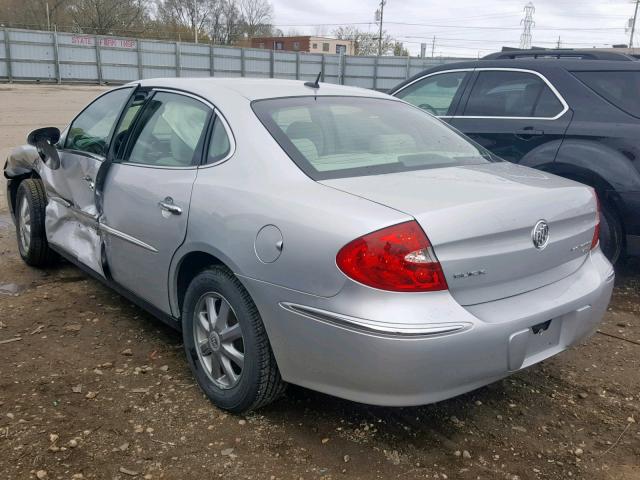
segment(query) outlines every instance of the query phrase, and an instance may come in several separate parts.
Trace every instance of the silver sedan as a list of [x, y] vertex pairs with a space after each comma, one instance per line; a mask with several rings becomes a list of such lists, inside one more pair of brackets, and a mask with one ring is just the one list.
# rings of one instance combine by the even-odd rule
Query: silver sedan
[[307, 82], [247, 79], [159, 79], [136, 82], [109, 91], [87, 106], [63, 132], [52, 126], [31, 132], [26, 146], [15, 148], [4, 167], [20, 254], [28, 265], [43, 267], [63, 257], [182, 331], [187, 359], [198, 383], [216, 406], [238, 413], [263, 406], [282, 393], [287, 382], [352, 400], [379, 405], [404, 406], [435, 402], [480, 387], [558, 353], [592, 334], [604, 314], [612, 292], [614, 273], [598, 245], [599, 210], [593, 189], [543, 172], [503, 162], [432, 116], [400, 100], [368, 90]]

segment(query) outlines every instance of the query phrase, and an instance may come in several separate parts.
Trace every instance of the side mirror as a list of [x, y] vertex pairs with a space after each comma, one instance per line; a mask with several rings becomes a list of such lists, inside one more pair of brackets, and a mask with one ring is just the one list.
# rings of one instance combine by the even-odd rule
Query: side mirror
[[59, 129], [55, 127], [45, 127], [32, 131], [27, 138], [27, 143], [36, 147], [39, 155], [42, 160], [47, 166], [53, 170], [60, 168], [60, 159], [55, 144], [59, 141], [61, 133]]

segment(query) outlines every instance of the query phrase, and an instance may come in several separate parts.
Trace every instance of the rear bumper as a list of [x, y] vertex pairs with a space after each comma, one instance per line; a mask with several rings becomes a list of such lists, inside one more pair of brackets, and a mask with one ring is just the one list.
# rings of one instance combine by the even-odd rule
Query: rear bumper
[[[349, 285], [335, 297], [327, 298], [316, 297], [246, 278], [242, 279], [259, 307], [283, 378], [287, 381], [329, 394], [363, 403], [392, 406], [408, 406], [437, 402], [483, 386], [558, 353], [586, 338], [595, 331], [609, 303], [614, 281], [613, 268], [598, 249], [590, 254], [582, 267], [571, 276], [546, 287], [505, 299], [463, 308], [446, 292], [419, 294], [402, 294], [378, 291], [357, 285]], [[530, 327], [549, 321], [548, 329], [536, 336]]]

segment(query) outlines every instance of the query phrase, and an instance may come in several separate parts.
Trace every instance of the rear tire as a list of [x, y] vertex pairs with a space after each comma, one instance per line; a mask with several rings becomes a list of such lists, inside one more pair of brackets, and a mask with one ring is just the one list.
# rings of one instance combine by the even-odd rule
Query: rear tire
[[21, 257], [28, 265], [36, 267], [43, 267], [53, 264], [57, 256], [49, 246], [46, 236], [45, 225], [45, 210], [47, 202], [43, 183], [38, 179], [26, 179], [21, 182], [17, 188], [15, 219], [18, 248]]
[[242, 413], [262, 407], [273, 401], [284, 392], [286, 385], [282, 380], [259, 313], [249, 294], [235, 276], [226, 267], [216, 266], [199, 273], [192, 281], [186, 291], [182, 315], [183, 338], [187, 358], [196, 381], [210, 400], [218, 407], [236, 413]]
[[600, 245], [603, 252], [610, 262], [615, 265], [622, 255], [624, 248], [624, 240], [622, 227], [618, 216], [613, 207], [608, 204], [603, 202], [601, 206], [600, 233]]

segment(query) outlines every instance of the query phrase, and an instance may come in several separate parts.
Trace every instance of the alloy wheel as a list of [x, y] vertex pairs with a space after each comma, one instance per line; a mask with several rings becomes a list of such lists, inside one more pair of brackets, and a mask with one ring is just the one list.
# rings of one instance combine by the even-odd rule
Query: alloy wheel
[[31, 217], [29, 205], [27, 199], [23, 197], [20, 202], [19, 215], [19, 233], [21, 245], [24, 252], [27, 252], [29, 249], [31, 237]]
[[245, 344], [242, 330], [235, 313], [228, 301], [220, 293], [210, 292], [203, 295], [198, 302], [194, 313], [193, 332], [198, 358], [211, 381], [218, 387], [222, 389], [228, 389], [237, 385], [241, 378], [244, 365], [244, 348]]

